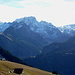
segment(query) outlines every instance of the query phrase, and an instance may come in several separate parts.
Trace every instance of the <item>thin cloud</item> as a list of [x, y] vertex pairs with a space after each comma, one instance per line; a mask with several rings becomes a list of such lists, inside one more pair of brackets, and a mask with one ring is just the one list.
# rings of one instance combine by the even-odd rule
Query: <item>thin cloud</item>
[[0, 4], [1, 4], [13, 7], [18, 7], [19, 8], [24, 7], [29, 5], [33, 5], [44, 6], [50, 6], [50, 1], [43, 0], [45, 1], [39, 0], [2, 0], [1, 2], [0, 0]]
[[50, 2], [45, 0], [41, 1], [43, 0], [26, 0], [22, 1], [17, 2], [24, 7], [32, 5], [33, 6], [40, 6], [45, 7], [46, 5], [46, 7], [49, 6], [50, 6]]
[[59, 3], [63, 1], [64, 0], [2, 0], [0, 3], [1, 4], [13, 7], [22, 8], [28, 6], [32, 6], [30, 5], [35, 6], [47, 7], [50, 6], [54, 4], [57, 4], [59, 1]]
[[22, 7], [18, 2], [21, 0], [2, 0], [1, 2], [0, 0], [0, 4], [10, 6], [11, 7], [22, 8]]

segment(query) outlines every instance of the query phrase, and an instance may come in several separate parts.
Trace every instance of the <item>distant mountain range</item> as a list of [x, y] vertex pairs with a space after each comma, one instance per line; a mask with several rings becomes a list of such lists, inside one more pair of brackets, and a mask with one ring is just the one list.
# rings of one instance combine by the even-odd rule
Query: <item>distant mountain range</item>
[[75, 24], [69, 24], [71, 25], [66, 25], [62, 27], [58, 27], [59, 30], [66, 35], [70, 36], [74, 36], [75, 34]]
[[[0, 54], [3, 55], [1, 54], [3, 50], [2, 48], [3, 48], [8, 51], [6, 52], [9, 53], [10, 56], [10, 53], [22, 59], [26, 58], [24, 59], [26, 60], [23, 60], [29, 64], [34, 66], [48, 71], [52, 71], [56, 70], [62, 75], [74, 75], [74, 71], [75, 67], [74, 62], [75, 64], [74, 56], [75, 58], [75, 44], [74, 46], [75, 42], [75, 24], [71, 25], [67, 25], [62, 27], [56, 27], [51, 23], [45, 22], [47, 21], [42, 21], [38, 22], [35, 17], [30, 16], [32, 17], [26, 17], [18, 19], [17, 19], [11, 23], [10, 22], [6, 23], [6, 22], [4, 23], [0, 22], [0, 45], [1, 51], [0, 49], [1, 53]], [[4, 51], [5, 53], [6, 51]], [[55, 43], [56, 42], [58, 43]], [[5, 55], [4, 53], [3, 54]]]
[[31, 17], [33, 16], [29, 17], [26, 17], [18, 19], [17, 19], [13, 22], [12, 23], [8, 22], [9, 23], [4, 23], [0, 22], [0, 46], [12, 53], [14, 55], [22, 59], [26, 57], [35, 56], [40, 53], [42, 48], [47, 45], [53, 42], [63, 42], [67, 40], [71, 37], [73, 37], [65, 34], [67, 33], [63, 33], [60, 31], [60, 27], [59, 29], [50, 23], [49, 23], [45, 21], [38, 22], [35, 17]]
[[0, 22], [0, 32], [4, 32], [10, 25], [10, 23], [5, 23], [7, 22], [4, 23]]
[[[68, 37], [66, 35], [62, 34], [60, 30], [56, 27], [50, 23], [46, 22], [47, 21], [42, 21], [38, 22], [35, 17], [31, 17], [33, 16], [29, 17], [26, 17], [18, 19], [15, 20], [14, 23], [13, 22], [11, 23], [10, 22], [6, 23], [2, 23], [1, 21], [0, 26], [0, 32], [3, 32], [12, 25], [12, 24], [13, 23], [14, 24], [15, 23], [19, 24], [16, 26], [15, 25], [15, 29], [19, 29], [22, 28], [21, 22], [22, 24], [22, 22], [26, 24], [30, 29], [32, 31], [41, 35], [42, 36], [44, 36], [42, 37], [50, 40], [49, 42], [51, 43], [52, 42], [56, 42], [54, 41], [59, 42], [57, 41], [61, 42], [59, 41], [65, 41], [66, 39], [64, 37]], [[65, 39], [61, 40], [62, 36], [63, 37]]]
[[[20, 57], [20, 58], [24, 57], [28, 56], [26, 57], [33, 56], [34, 56], [39, 53], [42, 47], [48, 44], [48, 40], [44, 38], [40, 35], [39, 34], [34, 32], [31, 30], [30, 29], [24, 22], [16, 23], [18, 22], [15, 22], [11, 23], [12, 25], [4, 31], [3, 35], [6, 35], [3, 37], [7, 36], [13, 40], [8, 40], [11, 42], [8, 42], [8, 44], [3, 43], [3, 45], [1, 44], [3, 48], [5, 44], [7, 50], [8, 50], [13, 54], [16, 56]], [[20, 25], [22, 25], [22, 27], [17, 29], [17, 27]], [[7, 43], [6, 40], [5, 42]]]
[[11, 23], [10, 22], [8, 23], [4, 23], [0, 22], [0, 33], [1, 31], [0, 36], [0, 46], [12, 53], [14, 55], [20, 58], [23, 58], [31, 56], [35, 56], [40, 53], [42, 48], [46, 45], [55, 41], [62, 41], [65, 39], [61, 40], [61, 36], [63, 36], [61, 32], [60, 32], [58, 28], [57, 28], [53, 25], [50, 23], [48, 23], [44, 21], [38, 22], [35, 17], [23, 17], [25, 18], [18, 19]]
[[[20, 19], [14, 20], [19, 23], [22, 22], [26, 23], [30, 28], [32, 31], [39, 33], [39, 34], [44, 36], [46, 38], [50, 39], [54, 39], [60, 36], [61, 34], [61, 32], [57, 29], [59, 28], [57, 28], [53, 25], [52, 24], [45, 21], [38, 22], [35, 17], [25, 17]], [[59, 34], [59, 35], [58, 36], [58, 34]]]

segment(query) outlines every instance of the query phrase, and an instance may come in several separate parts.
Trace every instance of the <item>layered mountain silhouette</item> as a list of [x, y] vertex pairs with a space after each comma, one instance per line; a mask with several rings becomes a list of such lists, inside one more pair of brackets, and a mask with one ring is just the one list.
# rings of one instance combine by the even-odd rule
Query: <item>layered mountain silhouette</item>
[[62, 43], [53, 43], [49, 45], [44, 47], [41, 54], [40, 54], [33, 58], [26, 58], [25, 61], [26, 62], [29, 64], [42, 69], [49, 71], [56, 71], [60, 73], [60, 75], [74, 75], [75, 70], [74, 72], [75, 68], [75, 35], [74, 37], [70, 39], [66, 42]]
[[[0, 22], [0, 45], [2, 48], [1, 47], [1, 51], [3, 47], [6, 51], [7, 49], [7, 53], [9, 52], [15, 56], [20, 57], [18, 58], [24, 59], [25, 57], [25, 60], [24, 61], [31, 65], [34, 65], [32, 66], [36, 67], [49, 71], [56, 71], [60, 73], [62, 75], [74, 75], [74, 71], [75, 67], [74, 62], [75, 64], [74, 56], [75, 58], [75, 36], [74, 38], [75, 33], [75, 25], [69, 25], [62, 27], [57, 27], [59, 28], [55, 27], [52, 23], [45, 22], [47, 21], [42, 21], [38, 22], [35, 17], [31, 17], [33, 16], [29, 17], [26, 17], [18, 19], [17, 19], [11, 23], [10, 22], [6, 23], [4, 23]], [[71, 38], [72, 36], [73, 38]], [[72, 39], [69, 39], [70, 38]], [[58, 43], [55, 43], [56, 42]], [[2, 51], [1, 52], [2, 54]], [[28, 58], [29, 57], [31, 58]]]
[[44, 21], [38, 22], [35, 17], [27, 17], [19, 19], [18, 19], [11, 23], [1, 23], [0, 28], [1, 29], [0, 33], [1, 31], [0, 36], [0, 46], [12, 53], [14, 55], [22, 59], [26, 57], [35, 56], [41, 52], [41, 50], [44, 46], [49, 44], [53, 42], [60, 42], [58, 41], [62, 42], [68, 39], [67, 37], [60, 32], [58, 28], [57, 28], [53, 25], [50, 23], [48, 23]]
[[[42, 37], [42, 36], [37, 33], [36, 33], [31, 30], [30, 29], [26, 24], [22, 22], [20, 23], [13, 22], [12, 25], [13, 26], [11, 26], [5, 30], [3, 34], [0, 35], [0, 42], [1, 40], [0, 45], [1, 46], [10, 52], [14, 55], [20, 57], [20, 58], [28, 56], [26, 57], [31, 56], [38, 54], [39, 53], [41, 48], [45, 45], [48, 44], [48, 40], [43, 38]], [[15, 25], [18, 26], [19, 24], [24, 26], [22, 26], [22, 28], [17, 29], [16, 30]]]

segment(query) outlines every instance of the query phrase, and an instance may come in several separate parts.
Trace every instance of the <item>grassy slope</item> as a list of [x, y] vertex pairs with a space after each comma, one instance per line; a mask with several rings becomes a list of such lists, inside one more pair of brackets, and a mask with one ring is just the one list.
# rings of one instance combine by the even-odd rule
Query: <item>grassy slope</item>
[[50, 74], [52, 73], [48, 72], [38, 69], [34, 68], [24, 65], [12, 62], [6, 61], [0, 61], [0, 75], [19, 75], [14, 73], [9, 73], [9, 71], [11, 71], [15, 68], [23, 68], [24, 70], [24, 71], [23, 75], [52, 75]]

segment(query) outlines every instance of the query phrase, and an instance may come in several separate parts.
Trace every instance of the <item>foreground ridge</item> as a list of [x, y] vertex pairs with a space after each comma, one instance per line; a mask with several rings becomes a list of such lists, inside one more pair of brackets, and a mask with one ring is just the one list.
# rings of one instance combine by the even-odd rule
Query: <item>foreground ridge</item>
[[24, 65], [12, 62], [6, 61], [1, 61], [0, 59], [0, 68], [1, 66], [0, 71], [0, 75], [18, 75], [14, 73], [9, 73], [9, 71], [11, 71], [15, 69], [16, 68], [23, 68], [24, 71], [22, 75], [54, 75], [50, 72], [47, 72], [42, 70], [31, 67]]

